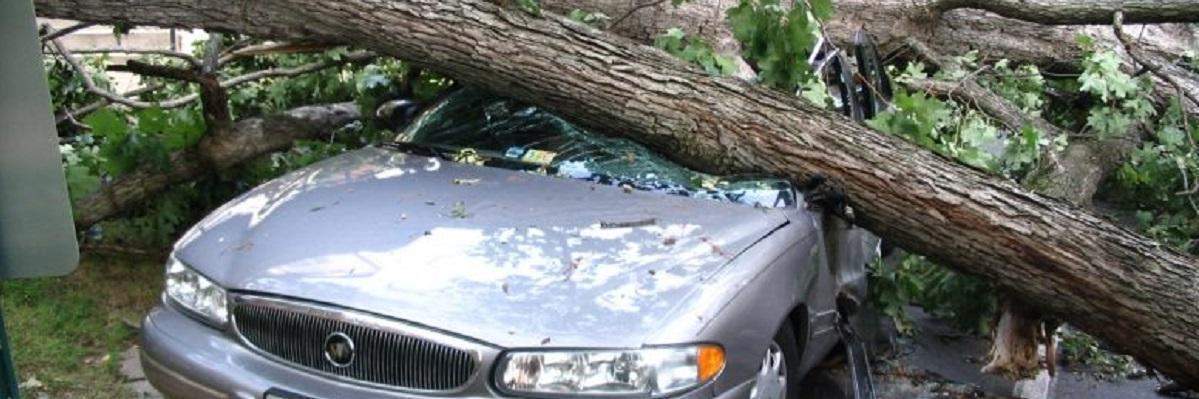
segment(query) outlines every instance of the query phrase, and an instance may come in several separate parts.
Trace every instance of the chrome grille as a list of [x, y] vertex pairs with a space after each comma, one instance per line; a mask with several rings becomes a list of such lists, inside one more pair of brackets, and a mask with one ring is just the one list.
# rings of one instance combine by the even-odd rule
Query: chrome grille
[[[271, 298], [242, 296], [234, 298], [232, 311], [234, 327], [241, 338], [252, 347], [288, 363], [334, 376], [375, 385], [422, 391], [449, 391], [463, 386], [474, 376], [478, 357], [474, 352], [457, 348], [414, 335], [411, 326], [372, 315], [305, 303]], [[338, 331], [352, 339], [354, 346], [354, 358], [348, 365], [338, 366], [326, 358], [324, 345], [327, 338]]]

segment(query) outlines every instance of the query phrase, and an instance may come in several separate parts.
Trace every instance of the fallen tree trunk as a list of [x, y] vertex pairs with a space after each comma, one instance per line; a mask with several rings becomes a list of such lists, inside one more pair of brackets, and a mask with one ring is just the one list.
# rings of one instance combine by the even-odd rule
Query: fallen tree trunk
[[170, 155], [170, 164], [166, 170], [156, 165], [146, 164], [103, 185], [97, 193], [78, 199], [73, 205], [76, 228], [82, 231], [100, 221], [129, 209], [160, 193], [173, 184], [188, 181], [223, 170], [262, 155], [287, 149], [297, 140], [327, 137], [334, 130], [361, 117], [356, 103], [343, 103], [300, 107], [276, 115], [250, 118], [236, 122], [226, 130], [207, 135], [196, 148], [176, 152]]
[[984, 276], [1082, 329], [1100, 337], [1184, 383], [1199, 387], [1199, 273], [1194, 260], [1070, 205], [1038, 195], [859, 125], [840, 115], [805, 104], [801, 100], [733, 79], [708, 76], [660, 52], [552, 15], [537, 17], [484, 2], [468, 0], [385, 2], [368, 1], [266, 0], [249, 3], [232, 0], [128, 0], [119, 8], [100, 0], [37, 0], [40, 15], [89, 21], [178, 26], [239, 32], [267, 38], [350, 42], [410, 61], [464, 81], [545, 107], [584, 125], [636, 139], [691, 167], [712, 172], [767, 172], [801, 182], [823, 173], [848, 193], [862, 225], [901, 246], [968, 273]]

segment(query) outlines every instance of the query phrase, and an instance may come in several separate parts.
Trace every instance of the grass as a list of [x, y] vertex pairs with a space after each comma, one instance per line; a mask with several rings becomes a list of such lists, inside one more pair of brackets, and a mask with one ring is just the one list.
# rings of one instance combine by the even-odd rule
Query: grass
[[70, 276], [9, 281], [0, 283], [0, 301], [14, 351], [14, 360], [20, 382], [36, 379], [41, 382], [41, 388], [23, 389], [23, 396], [30, 397], [108, 398], [133, 396], [123, 388], [123, 378], [119, 372], [121, 353], [137, 343], [137, 328], [142, 316], [157, 303], [162, 287], [162, 261], [158, 259], [93, 255], [85, 254], [78, 269]]

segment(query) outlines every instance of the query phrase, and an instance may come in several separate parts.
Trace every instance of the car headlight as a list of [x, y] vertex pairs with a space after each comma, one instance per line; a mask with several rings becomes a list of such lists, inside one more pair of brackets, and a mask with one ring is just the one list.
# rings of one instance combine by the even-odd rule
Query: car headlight
[[209, 322], [219, 327], [224, 326], [228, 318], [228, 311], [226, 305], [226, 293], [224, 289], [216, 285], [212, 281], [196, 272], [171, 255], [166, 266], [165, 281], [165, 290], [168, 297], [178, 304]]
[[500, 390], [513, 395], [540, 396], [552, 396], [573, 395], [661, 397], [693, 388], [711, 380], [724, 369], [725, 361], [724, 350], [719, 346], [705, 344], [673, 347], [660, 347], [626, 350], [543, 350], [510, 352], [503, 357], [496, 371], [495, 382]]

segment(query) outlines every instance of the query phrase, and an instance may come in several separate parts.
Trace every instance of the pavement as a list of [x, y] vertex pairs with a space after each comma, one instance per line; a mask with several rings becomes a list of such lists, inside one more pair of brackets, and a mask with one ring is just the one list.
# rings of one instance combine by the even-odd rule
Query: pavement
[[[1185, 398], [1159, 395], [1155, 391], [1160, 382], [1153, 378], [1105, 380], [1076, 367], [1060, 366], [1056, 378], [1050, 380], [1044, 372], [1039, 380], [1014, 381], [994, 375], [978, 372], [985, 360], [989, 345], [985, 338], [961, 333], [914, 306], [908, 309], [918, 333], [909, 338], [895, 338], [893, 328], [884, 323], [875, 345], [875, 353], [887, 353], [876, 357], [872, 369], [877, 399], [1008, 398], [1013, 397], [1033, 399], [1148, 399]], [[825, 367], [812, 371], [801, 383], [801, 399], [845, 398], [850, 386], [849, 375], [843, 362], [837, 363], [835, 354]], [[139, 399], [163, 398], [147, 381], [140, 365], [137, 345], [123, 352], [120, 370], [130, 391]]]
[[134, 345], [122, 353], [121, 357], [120, 372], [125, 379], [125, 385], [128, 390], [133, 393], [132, 397], [142, 399], [160, 399], [164, 397], [152, 387], [146, 378], [140, 363], [139, 347]]

